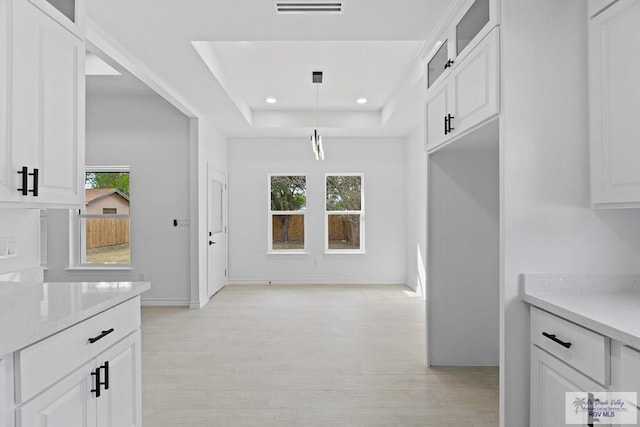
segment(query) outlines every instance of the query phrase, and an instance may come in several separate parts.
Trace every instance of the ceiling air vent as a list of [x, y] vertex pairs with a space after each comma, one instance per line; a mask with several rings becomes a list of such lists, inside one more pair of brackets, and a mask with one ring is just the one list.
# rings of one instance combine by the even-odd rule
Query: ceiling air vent
[[344, 10], [344, 1], [330, 1], [322, 0], [324, 1], [302, 0], [276, 0], [274, 1], [276, 13], [280, 14], [317, 14], [321, 13], [325, 14], [329, 13], [336, 14], [336, 13], [341, 14]]

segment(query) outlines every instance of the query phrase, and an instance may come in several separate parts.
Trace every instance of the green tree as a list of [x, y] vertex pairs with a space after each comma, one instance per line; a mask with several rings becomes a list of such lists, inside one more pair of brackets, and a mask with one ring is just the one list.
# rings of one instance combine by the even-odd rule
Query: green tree
[[85, 187], [88, 188], [114, 188], [120, 190], [129, 197], [129, 172], [86, 172]]
[[[326, 208], [330, 211], [360, 211], [362, 207], [362, 176], [328, 176], [326, 180]], [[349, 214], [344, 214], [340, 215], [343, 226], [347, 233], [346, 240], [359, 247], [360, 243], [360, 215]]]
[[[300, 210], [306, 207], [306, 177], [302, 176], [271, 176], [271, 211], [293, 211]], [[285, 215], [276, 216], [280, 227], [280, 241], [285, 242], [289, 241], [288, 231], [291, 215]]]
[[327, 199], [327, 210], [334, 211], [357, 211], [361, 210], [361, 176], [328, 176], [326, 181]]

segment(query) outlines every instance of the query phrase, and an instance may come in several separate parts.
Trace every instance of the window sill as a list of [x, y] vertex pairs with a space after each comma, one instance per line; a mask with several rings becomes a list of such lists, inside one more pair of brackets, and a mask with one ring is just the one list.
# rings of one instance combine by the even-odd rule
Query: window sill
[[278, 255], [276, 256], [283, 255], [309, 255], [309, 251], [269, 251], [268, 250], [267, 255]]
[[102, 265], [100, 266], [74, 266], [66, 268], [65, 271], [73, 272], [76, 271], [80, 272], [95, 271], [133, 271], [133, 266], [117, 265], [112, 266], [106, 265]]
[[352, 250], [354, 251], [342, 250], [328, 250], [330, 251], [325, 250], [322, 254], [331, 256], [336, 255], [366, 255], [366, 251], [360, 251]]

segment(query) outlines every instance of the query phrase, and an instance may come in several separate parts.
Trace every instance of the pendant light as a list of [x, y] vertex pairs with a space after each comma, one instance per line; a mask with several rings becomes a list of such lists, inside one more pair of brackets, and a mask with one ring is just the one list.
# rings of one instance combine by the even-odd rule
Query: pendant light
[[324, 152], [322, 142], [322, 138], [318, 132], [319, 114], [319, 84], [322, 84], [323, 75], [322, 71], [313, 71], [312, 74], [312, 83], [316, 85], [316, 126], [311, 137], [312, 148], [315, 156], [316, 160], [324, 160]]

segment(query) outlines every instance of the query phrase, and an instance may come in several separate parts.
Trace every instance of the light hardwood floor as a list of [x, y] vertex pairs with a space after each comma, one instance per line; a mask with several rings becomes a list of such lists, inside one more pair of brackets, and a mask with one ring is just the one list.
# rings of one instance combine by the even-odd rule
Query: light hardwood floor
[[424, 364], [424, 300], [410, 296], [408, 289], [400, 286], [238, 286], [223, 288], [203, 310], [176, 308], [143, 308], [143, 423], [145, 427], [274, 426], [497, 426], [498, 392], [497, 368], [426, 368]]

